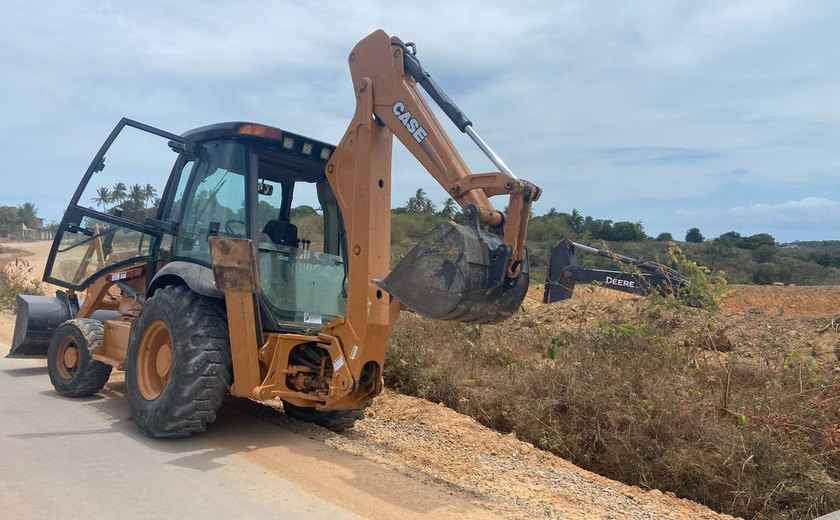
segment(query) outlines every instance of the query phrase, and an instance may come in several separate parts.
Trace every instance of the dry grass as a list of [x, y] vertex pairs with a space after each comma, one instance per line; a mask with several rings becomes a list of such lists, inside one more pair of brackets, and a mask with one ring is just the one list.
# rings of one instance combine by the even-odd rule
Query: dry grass
[[15, 259], [5, 264], [0, 263], [0, 310], [15, 310], [16, 294], [43, 294], [43, 289], [42, 284], [37, 279], [33, 269], [28, 262], [19, 259]]
[[[759, 358], [748, 361], [716, 351], [713, 316], [702, 311], [668, 308], [649, 300], [635, 302], [645, 319], [625, 322], [614, 316], [602, 322], [581, 320], [574, 334], [558, 335], [552, 328], [522, 321], [513, 325], [480, 326], [435, 322], [405, 314], [392, 335], [386, 367], [386, 381], [394, 389], [447, 405], [503, 432], [510, 432], [595, 472], [635, 485], [671, 491], [726, 513], [753, 518], [809, 518], [840, 508], [840, 384], [831, 373], [820, 373], [808, 356], [788, 351], [768, 337], [766, 349]], [[737, 352], [738, 345], [726, 345]]]

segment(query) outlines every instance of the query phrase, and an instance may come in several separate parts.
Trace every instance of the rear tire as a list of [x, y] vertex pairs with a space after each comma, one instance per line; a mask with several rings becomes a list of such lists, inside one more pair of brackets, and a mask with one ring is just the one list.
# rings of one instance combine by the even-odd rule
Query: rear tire
[[340, 432], [352, 428], [357, 421], [364, 419], [365, 413], [365, 409], [373, 402], [369, 400], [356, 409], [350, 410], [326, 411], [319, 411], [314, 408], [308, 407], [299, 407], [283, 400], [283, 405], [285, 414], [290, 417], [301, 421], [313, 423], [325, 428], [336, 432]]
[[47, 366], [51, 383], [59, 394], [68, 397], [79, 397], [92, 395], [102, 389], [109, 379], [113, 367], [99, 361], [92, 360], [93, 353], [101, 347], [105, 328], [101, 322], [94, 319], [81, 318], [66, 321], [58, 327], [52, 337], [47, 354]]
[[168, 286], [161, 289], [146, 301], [132, 333], [126, 355], [126, 381], [127, 395], [132, 417], [140, 431], [147, 436], [157, 438], [171, 438], [184, 437], [204, 431], [207, 425], [213, 421], [231, 383], [231, 360], [226, 317], [220, 308], [219, 301], [199, 295], [185, 286]]

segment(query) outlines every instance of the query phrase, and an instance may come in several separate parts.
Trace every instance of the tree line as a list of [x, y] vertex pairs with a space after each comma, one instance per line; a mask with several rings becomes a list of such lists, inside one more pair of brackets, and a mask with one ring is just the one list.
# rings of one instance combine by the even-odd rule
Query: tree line
[[[642, 241], [648, 238], [641, 222], [620, 221], [616, 222], [606, 219], [597, 219], [590, 216], [585, 216], [574, 208], [570, 214], [559, 212], [552, 207], [545, 215], [539, 216], [531, 215], [531, 226], [537, 223], [538, 227], [543, 222], [554, 227], [555, 234], [558, 229], [565, 232], [566, 236], [584, 239], [612, 241]], [[440, 211], [423, 189], [419, 189], [404, 205], [393, 210], [394, 214], [416, 214], [432, 215], [451, 220], [459, 220], [461, 215], [460, 209], [452, 198], [448, 198], [442, 202]]]
[[[792, 283], [836, 283], [839, 277], [824, 270], [828, 267], [840, 267], [840, 241], [835, 248], [830, 242], [780, 247], [773, 236], [767, 233], [743, 235], [735, 231], [726, 232], [715, 238], [707, 239], [697, 226], [685, 231], [686, 251], [697, 261], [712, 268], [724, 270], [734, 283], [770, 284], [775, 282]], [[667, 242], [683, 239], [665, 231], [654, 237], [647, 235], [641, 222], [615, 221], [587, 216], [575, 208], [568, 214], [552, 208], [542, 215], [531, 215], [527, 238], [531, 264], [536, 274], [544, 266], [549, 250], [565, 237], [585, 244], [600, 241], [624, 244], [612, 246], [618, 253], [656, 260]], [[403, 205], [392, 210], [392, 242], [398, 251], [411, 246], [436, 224], [444, 220], [460, 221], [460, 207], [449, 197], [437, 206], [423, 190], [419, 189]]]
[[[727, 232], [708, 240], [698, 227], [692, 227], [686, 231], [684, 238], [694, 259], [711, 267], [725, 270], [733, 281], [764, 284], [777, 282], [816, 283], [833, 276], [819, 269], [840, 268], [840, 242], [835, 246], [827, 242], [780, 248], [771, 234], [742, 235], [735, 231]], [[548, 251], [565, 237], [582, 242], [621, 242], [627, 245], [616, 246], [616, 252], [644, 258], [655, 258], [661, 248], [655, 244], [675, 240], [671, 233], [661, 233], [654, 238], [647, 235], [641, 222], [615, 221], [583, 215], [577, 208], [566, 214], [551, 207], [544, 215], [531, 215], [527, 239], [533, 267], [542, 267]], [[418, 189], [403, 205], [392, 210], [392, 242], [398, 251], [412, 246], [435, 225], [445, 220], [461, 221], [461, 209], [452, 198], [447, 198], [437, 205], [423, 189]], [[135, 184], [131, 186], [118, 182], [111, 187], [98, 187], [89, 201], [105, 213], [114, 213], [120, 207], [124, 218], [141, 221], [155, 213], [160, 202], [155, 186]], [[15, 207], [0, 207], [0, 236], [23, 236], [21, 229], [37, 227], [37, 207], [30, 201]], [[291, 211], [302, 215], [317, 214], [317, 209], [301, 205]], [[277, 210], [262, 201], [259, 208], [260, 214], [273, 215]]]
[[116, 182], [113, 187], [100, 187], [96, 189], [95, 194], [90, 201], [107, 213], [114, 213], [116, 208], [122, 209], [122, 216], [131, 220], [139, 221], [154, 214], [160, 202], [156, 188], [150, 184], [143, 185], [135, 184], [130, 187], [121, 182]]

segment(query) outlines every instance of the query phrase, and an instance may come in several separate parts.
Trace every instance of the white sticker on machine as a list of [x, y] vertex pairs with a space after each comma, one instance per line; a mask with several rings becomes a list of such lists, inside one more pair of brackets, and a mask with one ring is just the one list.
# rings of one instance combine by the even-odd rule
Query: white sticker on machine
[[351, 360], [355, 360], [358, 350], [358, 346], [354, 345], [353, 345], [351, 350], [350, 357]]
[[320, 314], [308, 313], [304, 313], [304, 322], [308, 324], [322, 324], [322, 315]]
[[333, 366], [334, 370], [338, 370], [343, 366], [345, 361], [344, 360], [343, 356], [339, 356], [334, 362]]

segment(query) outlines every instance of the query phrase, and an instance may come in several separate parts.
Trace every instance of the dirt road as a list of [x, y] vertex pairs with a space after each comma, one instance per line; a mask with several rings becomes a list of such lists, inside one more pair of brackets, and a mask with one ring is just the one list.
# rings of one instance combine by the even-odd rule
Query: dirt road
[[[273, 408], [239, 401], [224, 405], [208, 432], [190, 440], [154, 441], [141, 437], [129, 418], [122, 375], [114, 375], [101, 393], [90, 399], [62, 399], [52, 390], [43, 362], [0, 359], [0, 414], [0, 460], [5, 462], [0, 473], [0, 498], [7, 512], [21, 518], [101, 518], [113, 516], [147, 518], [153, 515], [212, 518], [248, 515], [252, 518], [302, 517], [429, 518], [570, 518], [674, 519], [725, 518], [702, 506], [655, 490], [642, 490], [592, 474], [516, 438], [491, 431], [471, 419], [434, 403], [387, 392], [377, 398], [366, 419], [342, 436], [288, 418]], [[10, 314], [0, 314], [0, 358], [7, 352], [14, 321]], [[32, 264], [41, 268], [48, 244], [18, 245]]]

